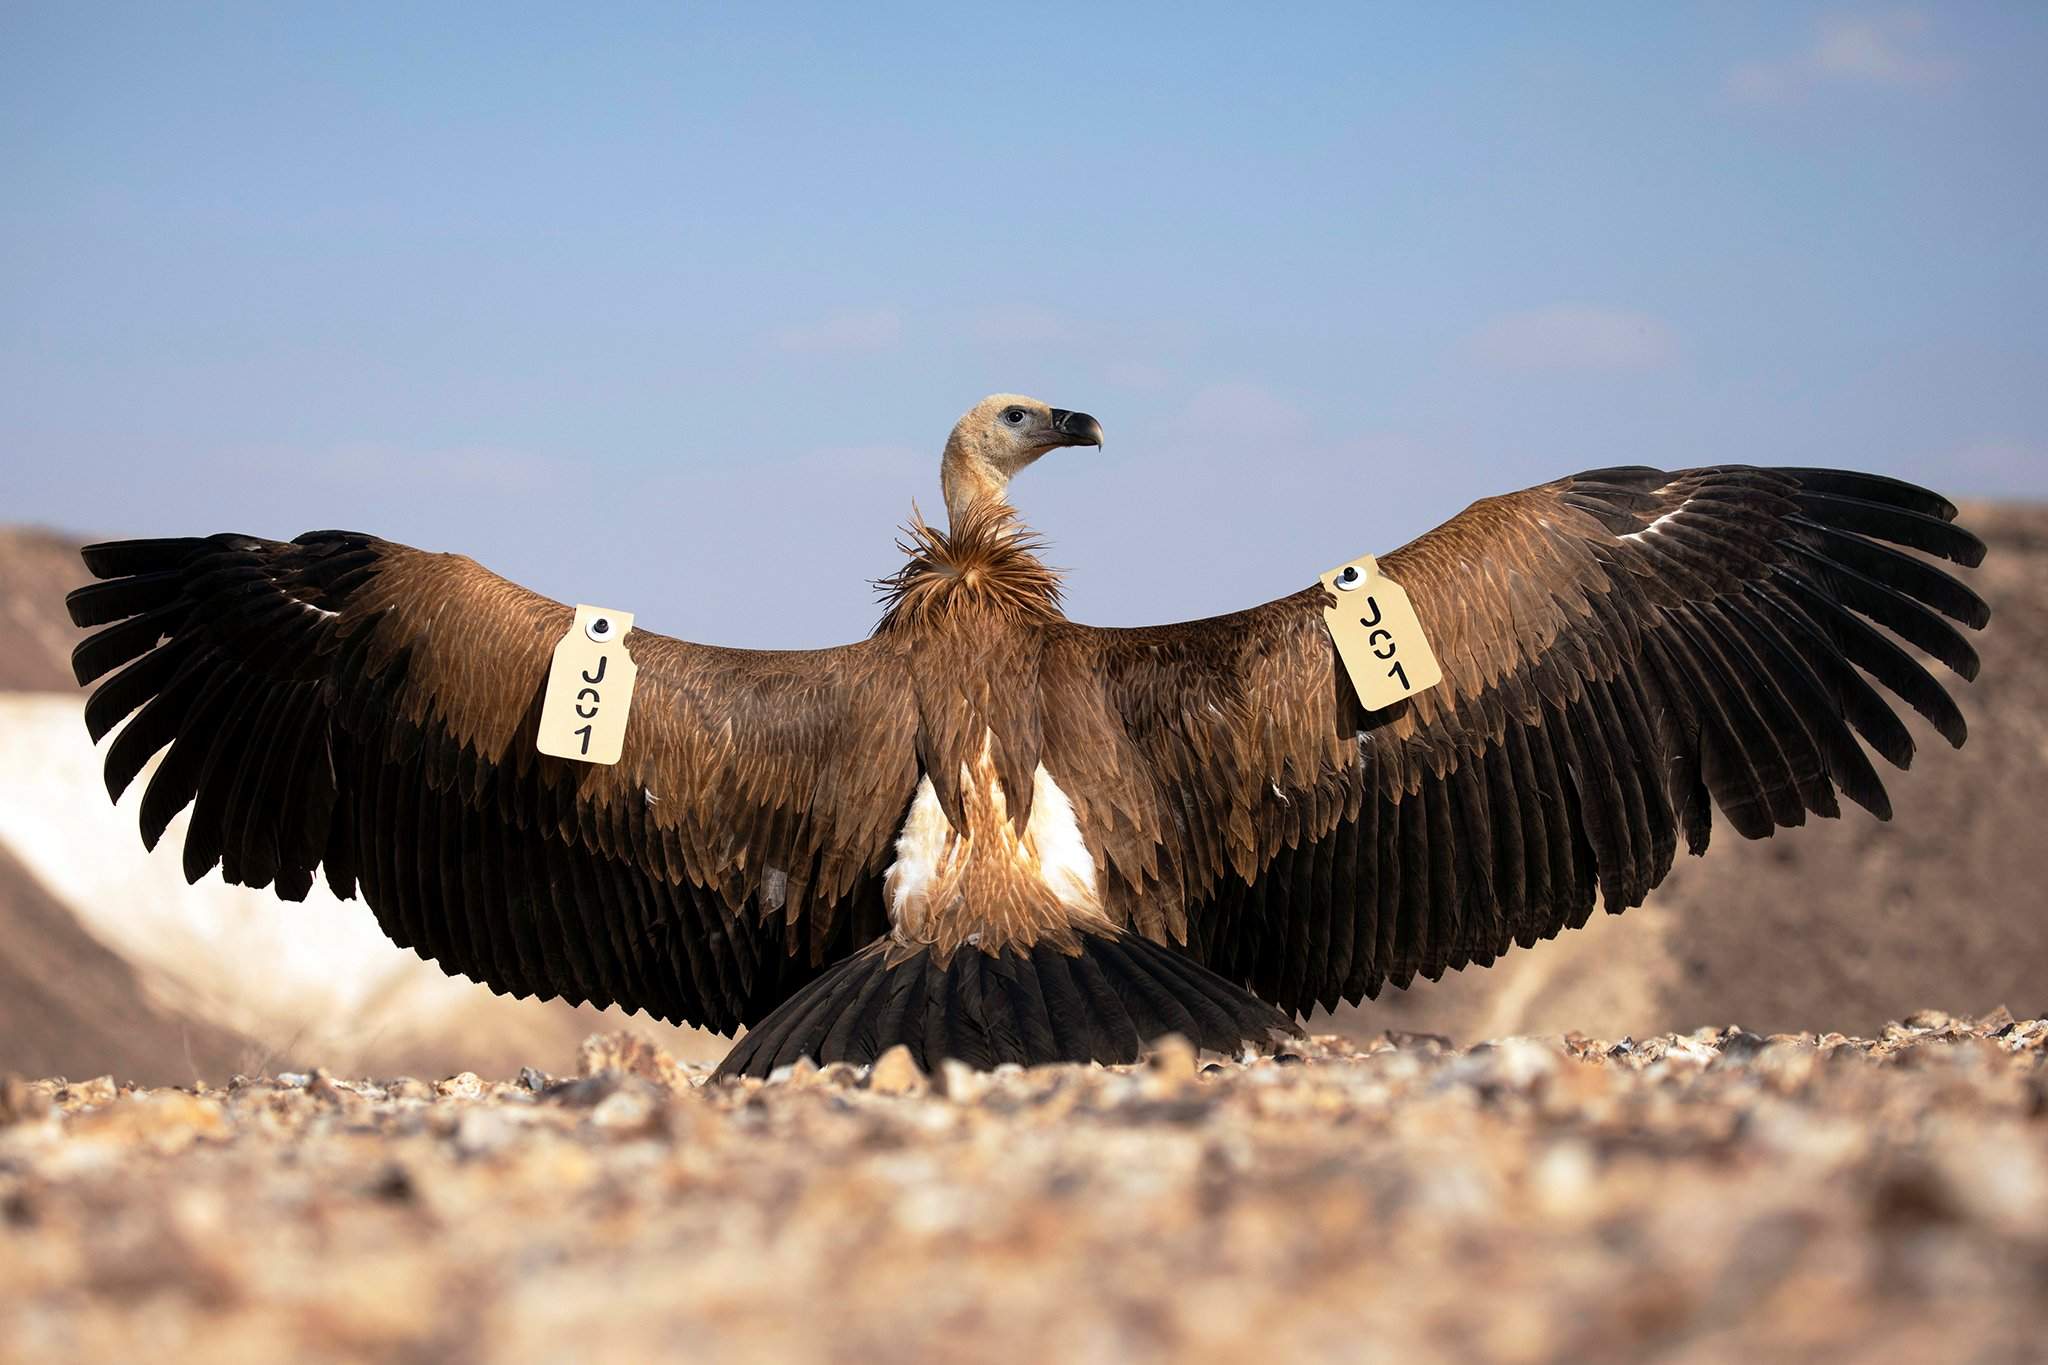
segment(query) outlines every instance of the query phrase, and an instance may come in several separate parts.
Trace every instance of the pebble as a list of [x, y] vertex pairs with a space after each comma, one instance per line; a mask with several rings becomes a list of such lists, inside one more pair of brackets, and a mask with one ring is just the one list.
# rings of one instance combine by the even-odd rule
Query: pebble
[[464, 1113], [457, 1122], [453, 1137], [455, 1149], [466, 1157], [484, 1157], [496, 1154], [511, 1144], [518, 1131], [502, 1111], [479, 1108]]
[[1156, 1074], [1176, 1079], [1195, 1075], [1198, 1058], [1196, 1049], [1188, 1039], [1177, 1033], [1170, 1033], [1153, 1042], [1145, 1058], [1147, 1068]]
[[104, 1075], [81, 1082], [60, 1085], [56, 1094], [57, 1101], [67, 1107], [102, 1104], [110, 1102], [117, 1096], [117, 1088], [111, 1076]]
[[1628, 1039], [1512, 1038], [1465, 1048], [1439, 1037], [1305, 1038], [1291, 1056], [1217, 1062], [1169, 1040], [1136, 1066], [974, 1070], [948, 1060], [929, 1077], [899, 1048], [869, 1067], [797, 1065], [779, 1082], [718, 1086], [628, 1033], [591, 1038], [574, 1077], [360, 1081], [316, 1071], [209, 1091], [120, 1091], [111, 1081], [0, 1080], [0, 1358], [147, 1358], [155, 1365], [217, 1360], [444, 1359], [927, 1359], [1234, 1362], [1253, 1359], [2027, 1359], [2048, 1329], [2048, 1020], [1921, 1011], [1873, 1039], [1709, 1029]]
[[883, 1052], [870, 1069], [867, 1088], [871, 1093], [896, 1096], [921, 1095], [930, 1088], [928, 1079], [913, 1057], [907, 1045], [897, 1044]]
[[654, 1099], [646, 1088], [621, 1087], [606, 1096], [592, 1107], [589, 1114], [589, 1121], [595, 1128], [617, 1135], [639, 1134], [654, 1127], [656, 1108]]
[[436, 1094], [444, 1098], [474, 1100], [482, 1098], [484, 1091], [483, 1083], [474, 1073], [464, 1072], [437, 1082], [434, 1088]]

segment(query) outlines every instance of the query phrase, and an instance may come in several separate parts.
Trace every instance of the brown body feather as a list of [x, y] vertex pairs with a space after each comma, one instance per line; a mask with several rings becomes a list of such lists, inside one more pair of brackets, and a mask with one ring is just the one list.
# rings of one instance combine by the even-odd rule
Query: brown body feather
[[[338, 894], [365, 898], [392, 939], [501, 991], [625, 1005], [726, 1031], [767, 1020], [729, 1065], [758, 1072], [800, 1054], [865, 1058], [901, 1038], [927, 1059], [1125, 1058], [1162, 1019], [1213, 1045], [1262, 1037], [1282, 1021], [1230, 982], [1294, 1015], [1472, 963], [1641, 901], [1686, 847], [1704, 851], [1716, 808], [1746, 838], [1836, 813], [1839, 794], [1885, 818], [1890, 808], [1865, 748], [1903, 767], [1914, 749], [1886, 690], [1960, 744], [1963, 720], [1944, 690], [1893, 635], [1969, 678], [1976, 658], [1955, 625], [1982, 627], [1983, 603], [1921, 556], [1974, 564], [1983, 553], [1941, 498], [1893, 480], [1828, 470], [1603, 470], [1484, 502], [1380, 561], [1406, 587], [1445, 670], [1442, 686], [1382, 712], [1361, 707], [1323, 629], [1320, 587], [1235, 615], [1165, 627], [1108, 630], [1066, 622], [1038, 543], [995, 497], [967, 499], [945, 532], [915, 522], [872, 639], [819, 652], [736, 652], [637, 631], [627, 643], [642, 672], [620, 763], [596, 768], [539, 756], [532, 743], [549, 655], [572, 613], [462, 560], [337, 531], [280, 543], [239, 536], [115, 543], [84, 551], [101, 583], [73, 593], [81, 683], [108, 676], [87, 708], [95, 739], [127, 720], [107, 752], [115, 795], [164, 749], [141, 807], [148, 842], [187, 804], [186, 869], [302, 897], [319, 867]], [[889, 877], [924, 780], [959, 854], [912, 904]], [[1069, 808], [1093, 868], [1087, 895], [1053, 893], [1037, 841]], [[1044, 789], [1066, 807], [1033, 821]]]
[[1061, 621], [1061, 575], [1038, 558], [1045, 542], [1022, 524], [1015, 508], [994, 500], [971, 503], [946, 530], [931, 527], [916, 515], [896, 547], [907, 557], [904, 567], [875, 585], [883, 592], [884, 611], [875, 631], [881, 637], [942, 627], [977, 616], [1006, 629]]

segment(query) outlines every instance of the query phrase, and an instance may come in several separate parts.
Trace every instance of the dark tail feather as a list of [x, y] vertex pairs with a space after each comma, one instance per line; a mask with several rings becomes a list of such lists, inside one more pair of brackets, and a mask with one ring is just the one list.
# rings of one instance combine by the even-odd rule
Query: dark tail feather
[[928, 1071], [950, 1056], [977, 1066], [1071, 1062], [1129, 1063], [1139, 1060], [1144, 1044], [1168, 1032], [1182, 1033], [1199, 1048], [1230, 1053], [1249, 1043], [1264, 1050], [1299, 1031], [1281, 1013], [1178, 951], [1130, 934], [1082, 934], [1080, 953], [1069, 956], [1046, 944], [991, 955], [964, 947], [942, 968], [925, 948], [891, 965], [884, 940], [836, 964], [750, 1029], [720, 1064], [718, 1077], [765, 1076], [801, 1058], [866, 1065], [899, 1043]]

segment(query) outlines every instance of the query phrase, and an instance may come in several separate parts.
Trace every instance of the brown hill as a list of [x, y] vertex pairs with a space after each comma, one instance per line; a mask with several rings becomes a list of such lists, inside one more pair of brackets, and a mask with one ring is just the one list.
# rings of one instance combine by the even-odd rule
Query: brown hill
[[40, 528], [0, 528], [0, 691], [72, 691], [76, 686], [69, 663], [69, 653], [84, 633], [72, 626], [62, 606], [65, 594], [86, 580], [77, 552], [81, 538]]
[[88, 1079], [110, 1071], [148, 1084], [190, 1084], [201, 1078], [224, 1078], [240, 1072], [259, 1072], [273, 1060], [255, 1041], [158, 1003], [141, 973], [83, 929], [70, 908], [51, 895], [4, 846], [0, 846], [0, 1003], [0, 1071]]

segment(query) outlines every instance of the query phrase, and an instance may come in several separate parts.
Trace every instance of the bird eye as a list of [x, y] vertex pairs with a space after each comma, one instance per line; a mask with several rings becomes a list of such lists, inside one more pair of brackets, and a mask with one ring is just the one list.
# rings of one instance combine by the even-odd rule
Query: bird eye
[[614, 632], [613, 621], [608, 617], [600, 616], [591, 620], [586, 627], [586, 635], [594, 642], [602, 643], [612, 638]]
[[1003, 415], [1005, 421], [1013, 425], [1019, 425], [1023, 422], [1025, 414], [1022, 409], [1012, 408], [1005, 411]]

